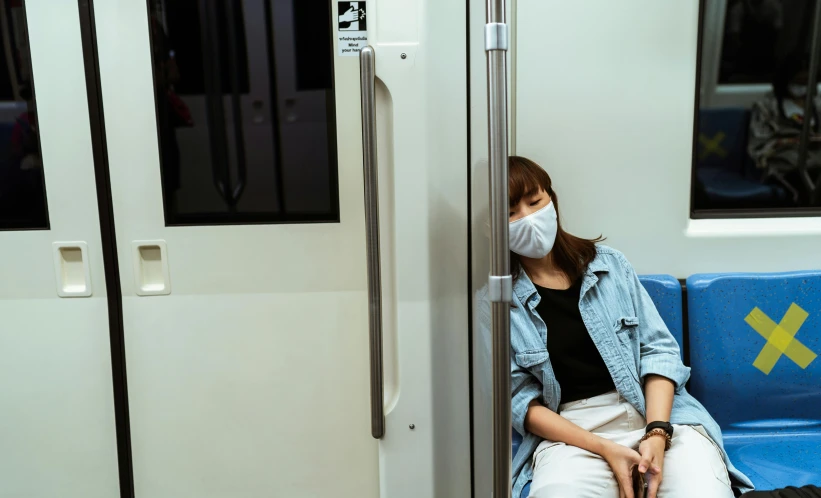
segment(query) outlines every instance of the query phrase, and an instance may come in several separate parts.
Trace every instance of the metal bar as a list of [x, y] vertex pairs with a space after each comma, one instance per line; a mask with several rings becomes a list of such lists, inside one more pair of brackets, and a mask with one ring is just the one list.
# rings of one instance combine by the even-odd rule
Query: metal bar
[[360, 71], [361, 95], [363, 158], [365, 203], [369, 309], [371, 414], [372, 422], [372, 436], [377, 439], [383, 438], [385, 430], [385, 421], [383, 403], [383, 380], [382, 333], [383, 328], [382, 311], [381, 276], [381, 263], [379, 237], [379, 210], [375, 82], [375, 53], [373, 48], [369, 46], [362, 49], [360, 56]]
[[487, 19], [487, 23], [505, 23], [505, 18], [506, 4], [505, 0], [487, 0], [486, 7], [487, 5], [486, 15]]
[[282, 122], [279, 112], [279, 99], [276, 47], [273, 26], [275, 22], [273, 8], [270, 0], [266, 0], [264, 4], [265, 12], [265, 26], [268, 67], [268, 80], [272, 138], [272, 145], [274, 152], [274, 161], [273, 165], [276, 197], [276, 211], [283, 214], [287, 212], [285, 200], [285, 189], [283, 167], [283, 157], [281, 133], [281, 126]]
[[[812, 112], [814, 108], [814, 99], [816, 95], [817, 85], [817, 75], [819, 67], [819, 60], [821, 57], [821, 0], [816, 0], [815, 3], [813, 27], [811, 55], [804, 112], [804, 117], [799, 148], [799, 153], [798, 166], [800, 171], [805, 174], [800, 175], [805, 182], [814, 203], [816, 186], [807, 173], [807, 161], [811, 122], [817, 114]], [[819, 126], [818, 122], [815, 126]]]
[[211, 0], [199, 0], [200, 27], [203, 68], [203, 76], [205, 95], [213, 182], [220, 196], [232, 212], [233, 210], [228, 164], [227, 143], [225, 131], [225, 120], [223, 107], [218, 44], [219, 31], [216, 19], [217, 13]]
[[241, 103], [239, 67], [237, 61], [240, 56], [238, 49], [236, 22], [234, 11], [235, 6], [233, 2], [228, 1], [224, 3], [227, 28], [228, 56], [228, 72], [230, 76], [232, 116], [238, 175], [238, 182], [231, 192], [231, 198], [234, 205], [238, 204], [247, 182], [247, 167]]
[[510, 292], [511, 283], [509, 259], [508, 218], [509, 207], [508, 188], [508, 149], [507, 76], [506, 57], [508, 45], [508, 30], [505, 24], [505, 0], [488, 0], [485, 48], [487, 56], [489, 176], [490, 193], [491, 263], [489, 284], [498, 289], [492, 298], [491, 313], [492, 336], [493, 434], [493, 497], [498, 498], [511, 498], [511, 434], [510, 335]]

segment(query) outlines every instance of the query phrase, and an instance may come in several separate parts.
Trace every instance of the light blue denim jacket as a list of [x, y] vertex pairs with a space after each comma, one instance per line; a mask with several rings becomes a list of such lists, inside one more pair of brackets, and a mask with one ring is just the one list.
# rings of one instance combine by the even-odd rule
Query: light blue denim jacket
[[[644, 377], [651, 374], [662, 376], [674, 381], [676, 388], [671, 418], [673, 424], [702, 426], [724, 453], [724, 459], [735, 487], [745, 492], [753, 488], [751, 481], [734, 467], [723, 451], [723, 442], [720, 428], [704, 407], [686, 391], [685, 386], [691, 370], [682, 363], [677, 342], [670, 333], [630, 264], [620, 252], [600, 244], [595, 258], [589, 265], [583, 277], [579, 307], [583, 320], [611, 375], [618, 391], [636, 410], [645, 416]], [[536, 311], [540, 297], [535, 287], [523, 271], [514, 284], [511, 314], [511, 363], [512, 427], [524, 437], [512, 463], [513, 497], [519, 498], [523, 487], [533, 478], [532, 455], [542, 439], [524, 429], [524, 421], [529, 403], [535, 399], [553, 411], [558, 411], [561, 394], [546, 347], [547, 327]], [[489, 306], [478, 303], [477, 320], [490, 324]]]

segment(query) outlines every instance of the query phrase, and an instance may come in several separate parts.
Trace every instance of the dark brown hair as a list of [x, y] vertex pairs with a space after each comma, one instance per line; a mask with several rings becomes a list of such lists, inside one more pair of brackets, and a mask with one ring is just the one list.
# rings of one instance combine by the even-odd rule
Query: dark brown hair
[[[571, 283], [579, 279], [596, 256], [596, 248], [595, 244], [604, 240], [601, 236], [594, 239], [585, 239], [577, 237], [563, 230], [561, 220], [557, 195], [552, 187], [552, 181], [546, 171], [533, 161], [523, 157], [511, 156], [509, 160], [509, 196], [511, 208], [519, 204], [522, 198], [531, 196], [538, 193], [541, 188], [551, 197], [556, 211], [558, 228], [555, 242], [551, 252], [554, 264], [567, 276]], [[510, 257], [511, 273], [514, 279], [518, 279], [523, 269], [518, 255], [511, 252]]]

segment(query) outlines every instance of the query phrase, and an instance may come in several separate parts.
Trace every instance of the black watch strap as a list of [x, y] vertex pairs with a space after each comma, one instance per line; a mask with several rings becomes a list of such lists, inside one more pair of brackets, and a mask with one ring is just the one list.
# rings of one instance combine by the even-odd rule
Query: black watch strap
[[650, 432], [651, 430], [658, 429], [663, 429], [671, 438], [673, 435], [673, 425], [668, 422], [663, 422], [658, 421], [649, 423], [646, 427], [646, 432]]

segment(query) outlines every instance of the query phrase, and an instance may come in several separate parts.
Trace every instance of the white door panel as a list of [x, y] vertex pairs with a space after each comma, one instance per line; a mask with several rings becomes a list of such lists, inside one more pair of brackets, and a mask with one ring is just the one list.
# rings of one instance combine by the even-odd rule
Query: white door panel
[[[379, 443], [370, 437], [368, 325], [358, 58], [334, 56], [339, 207], [339, 223], [188, 226], [165, 226], [146, 5], [144, 0], [96, 0], [95, 9], [123, 297], [135, 489], [137, 497], [203, 497], [317, 496], [409, 498], [470, 496], [468, 358], [467, 195], [464, 3], [415, 1], [399, 4], [368, 2], [368, 23], [377, 55], [381, 227], [383, 284], [386, 435]], [[302, 167], [283, 171], [285, 204], [299, 212], [314, 204], [298, 187], [326, 172], [315, 170], [325, 142], [314, 138], [323, 119], [318, 95], [277, 82], [283, 161], [303, 160]], [[171, 295], [137, 296], [132, 243], [165, 240]], [[178, 129], [180, 148], [188, 147], [204, 129], [205, 110], [189, 97], [196, 129]], [[209, 182], [206, 176], [190, 177], [207, 167], [195, 151], [183, 152], [182, 182]], [[243, 115], [246, 137], [268, 127], [270, 101], [258, 112]], [[297, 4], [277, 0], [272, 11], [282, 20]], [[250, 40], [262, 39], [248, 23], [249, 61], [256, 60]], [[417, 15], [428, 23], [425, 30], [407, 30]], [[250, 86], [263, 85], [267, 75], [250, 72]], [[278, 25], [276, 51], [284, 50], [283, 28]], [[260, 204], [243, 199], [238, 208], [256, 210]], [[259, 2], [246, 1], [246, 18]], [[245, 193], [264, 191], [265, 186], [254, 184]], [[295, 63], [278, 55], [278, 65]], [[398, 40], [396, 33], [409, 33], [412, 37]]]
[[[336, 60], [336, 92], [352, 98], [337, 98], [337, 113], [352, 120], [339, 130], [340, 223], [325, 224], [165, 227], [164, 222], [146, 6], [143, 0], [100, 0], [95, 3], [102, 83], [124, 301], [125, 342], [128, 370], [131, 430], [136, 495], [149, 497], [370, 496], [378, 496], [377, 442], [370, 437], [368, 340], [358, 86], [358, 60]], [[131, 242], [141, 240], [165, 240], [172, 293], [167, 296], [138, 297], [134, 283]]]
[[[112, 498], [119, 495], [116, 439], [107, 306], [100, 231], [78, 9], [77, 2], [25, 1], [25, 5], [35, 85], [37, 118], [48, 203], [50, 230], [0, 231], [0, 276], [0, 407], [0, 497], [18, 497]], [[92, 296], [58, 298], [58, 283], [53, 244], [57, 242], [88, 246], [85, 255]]]

